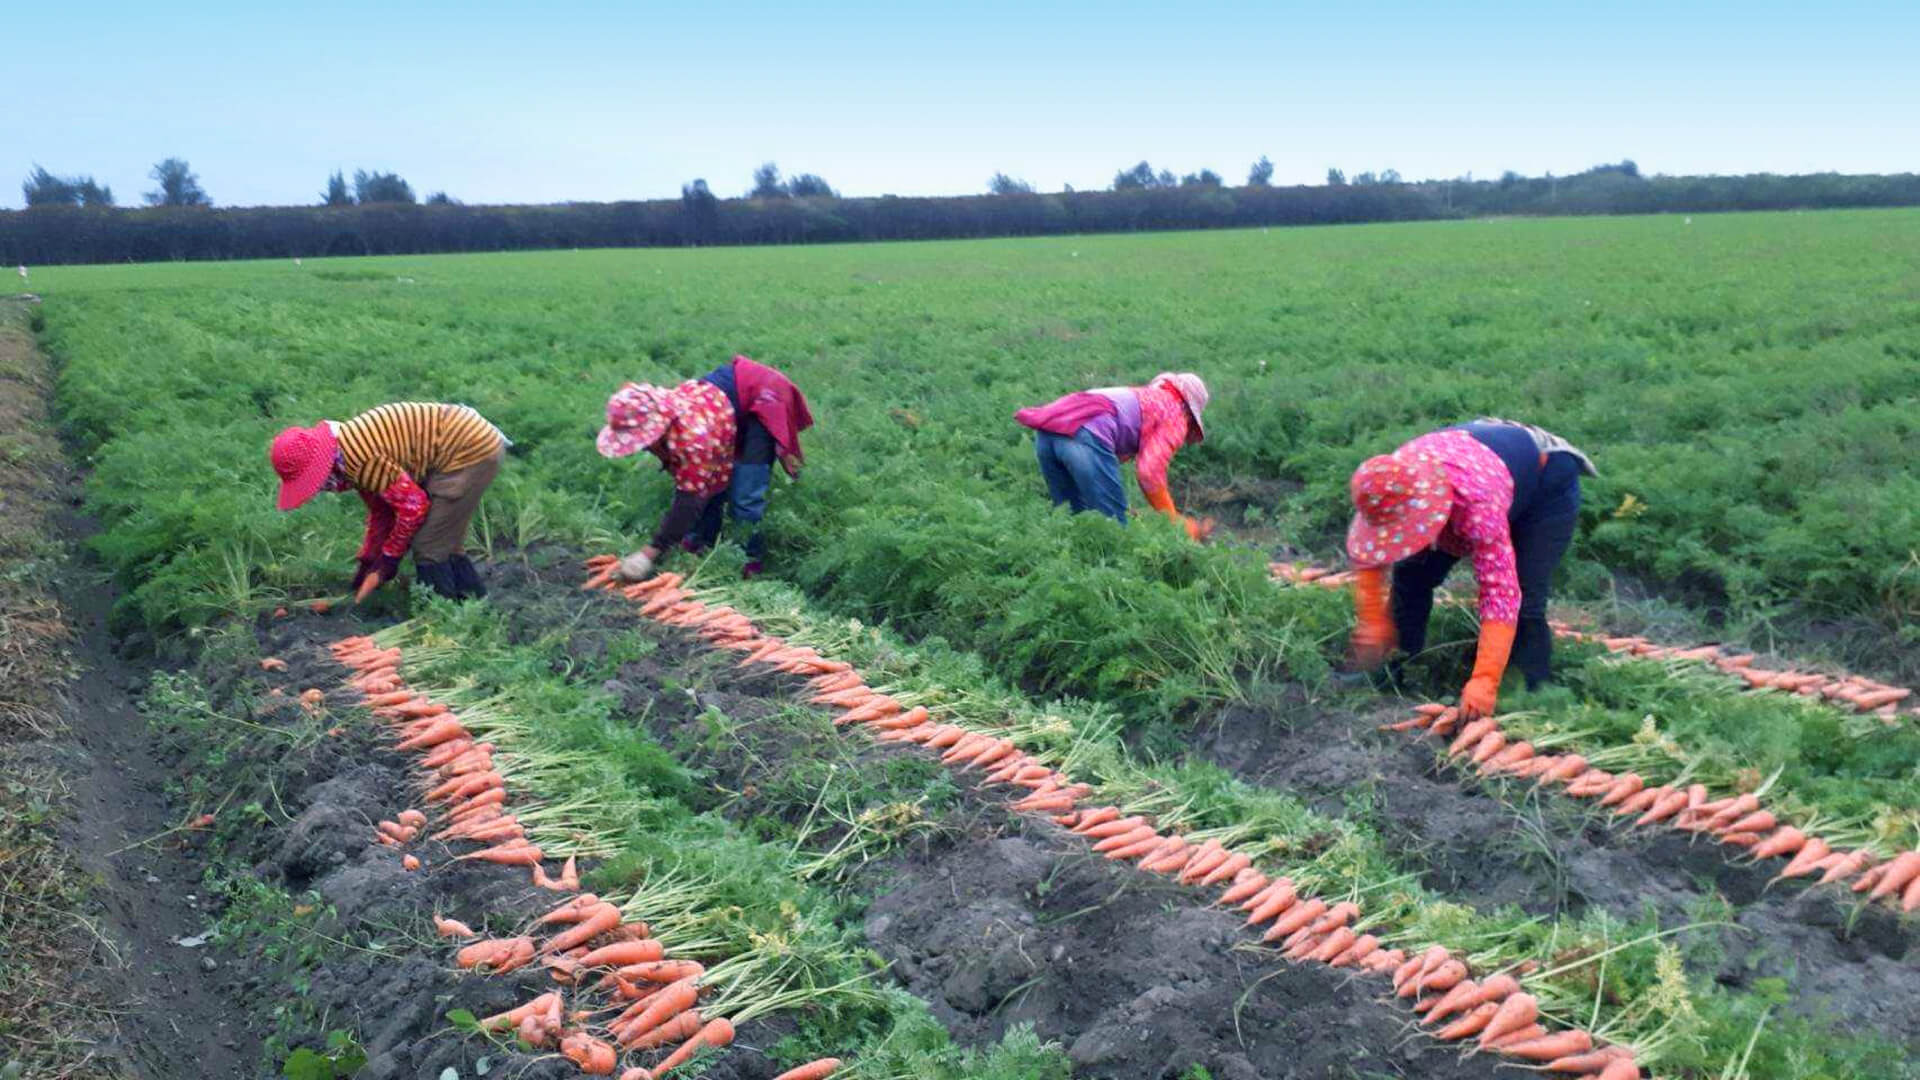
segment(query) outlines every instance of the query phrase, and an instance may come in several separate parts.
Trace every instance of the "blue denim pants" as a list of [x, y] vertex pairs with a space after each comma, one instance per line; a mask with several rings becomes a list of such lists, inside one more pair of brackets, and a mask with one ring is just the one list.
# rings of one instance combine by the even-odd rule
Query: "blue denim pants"
[[749, 531], [743, 545], [748, 561], [762, 561], [765, 551], [765, 540], [761, 527], [766, 510], [776, 449], [772, 435], [757, 418], [748, 415], [744, 419], [739, 448], [726, 498], [715, 497], [709, 501], [689, 536], [690, 546], [698, 551], [708, 548], [718, 539], [723, 523], [723, 516], [730, 511], [733, 521]]
[[1127, 520], [1127, 499], [1121, 476], [1119, 462], [1114, 452], [1083, 428], [1070, 437], [1043, 431], [1038, 433], [1035, 453], [1053, 505], [1068, 505], [1074, 513], [1091, 510], [1107, 515], [1124, 525]]

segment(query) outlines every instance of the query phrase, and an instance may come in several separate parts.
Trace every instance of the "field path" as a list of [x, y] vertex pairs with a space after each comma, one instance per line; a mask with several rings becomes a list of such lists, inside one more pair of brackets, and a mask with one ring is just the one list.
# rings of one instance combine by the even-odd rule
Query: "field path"
[[145, 719], [135, 708], [130, 694], [146, 683], [146, 671], [115, 656], [106, 622], [112, 600], [109, 587], [101, 583], [67, 595], [82, 670], [66, 702], [76, 812], [66, 832], [77, 861], [101, 883], [96, 892], [103, 928], [126, 963], [123, 984], [127, 999], [120, 1024], [130, 1067], [141, 1077], [247, 1078], [259, 1075], [260, 1041], [222, 989], [224, 968], [212, 944], [202, 940], [216, 918], [203, 882], [195, 832], [168, 832], [183, 823], [165, 793], [170, 771], [158, 756]]

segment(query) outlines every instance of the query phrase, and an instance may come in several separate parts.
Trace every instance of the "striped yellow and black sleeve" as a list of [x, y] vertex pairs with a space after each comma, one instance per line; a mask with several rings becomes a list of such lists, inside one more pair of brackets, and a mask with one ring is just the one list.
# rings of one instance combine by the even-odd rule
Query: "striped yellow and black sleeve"
[[342, 424], [337, 435], [348, 479], [360, 490], [382, 492], [404, 472], [422, 484], [430, 475], [464, 469], [498, 452], [502, 444], [499, 431], [471, 407], [421, 402], [402, 402], [378, 406]]

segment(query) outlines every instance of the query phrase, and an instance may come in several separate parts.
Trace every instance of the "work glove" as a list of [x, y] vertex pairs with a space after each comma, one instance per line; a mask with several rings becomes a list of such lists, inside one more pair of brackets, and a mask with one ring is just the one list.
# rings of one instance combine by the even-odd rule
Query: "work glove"
[[631, 553], [620, 560], [617, 567], [617, 575], [627, 582], [639, 582], [650, 578], [654, 571], [654, 560], [645, 550]]
[[356, 574], [355, 585], [355, 603], [363, 602], [382, 585], [397, 576], [400, 557], [381, 554], [367, 560], [362, 560], [363, 572]]
[[357, 560], [356, 570], [350, 585], [351, 589], [357, 591], [365, 579], [376, 571], [376, 558], [361, 555]]
[[1202, 518], [1182, 517], [1182, 522], [1191, 540], [1197, 543], [1205, 541], [1210, 537], [1216, 526], [1215, 520], [1211, 518]]
[[1350, 640], [1355, 666], [1363, 671], [1379, 667], [1397, 648], [1397, 630], [1389, 614], [1387, 573], [1382, 567], [1358, 570], [1355, 575], [1355, 592], [1356, 624]]
[[779, 459], [781, 465], [792, 481], [799, 481], [802, 466], [800, 459], [792, 455], [782, 455]]
[[1482, 622], [1475, 665], [1471, 678], [1461, 692], [1459, 707], [1461, 722], [1468, 722], [1492, 714], [1496, 706], [1500, 684], [1508, 662], [1516, 631], [1515, 623]]

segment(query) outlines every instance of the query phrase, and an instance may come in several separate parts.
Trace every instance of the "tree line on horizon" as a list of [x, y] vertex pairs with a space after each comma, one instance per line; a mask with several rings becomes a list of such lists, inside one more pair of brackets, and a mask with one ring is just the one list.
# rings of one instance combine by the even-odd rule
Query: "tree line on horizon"
[[743, 245], [1013, 236], [1440, 219], [1502, 214], [1543, 216], [1920, 205], [1920, 174], [1852, 175], [1645, 176], [1631, 159], [1570, 175], [1529, 177], [1508, 170], [1497, 179], [1403, 180], [1393, 168], [1354, 174], [1331, 167], [1321, 185], [1274, 186], [1272, 163], [1263, 155], [1236, 188], [1205, 167], [1182, 175], [1141, 162], [1118, 171], [1104, 190], [1041, 192], [1025, 181], [997, 171], [982, 195], [843, 197], [821, 176], [805, 172], [786, 177], [773, 161], [759, 166], [743, 196], [722, 199], [702, 178], [685, 184], [678, 199], [515, 206], [468, 206], [439, 191], [419, 201], [410, 183], [393, 171], [333, 172], [314, 206], [216, 208], [185, 160], [171, 157], [154, 166], [145, 209], [114, 209], [112, 191], [89, 176], [60, 177], [37, 165], [23, 185], [29, 209], [0, 212], [0, 261], [38, 264], [482, 251], [562, 247]]

